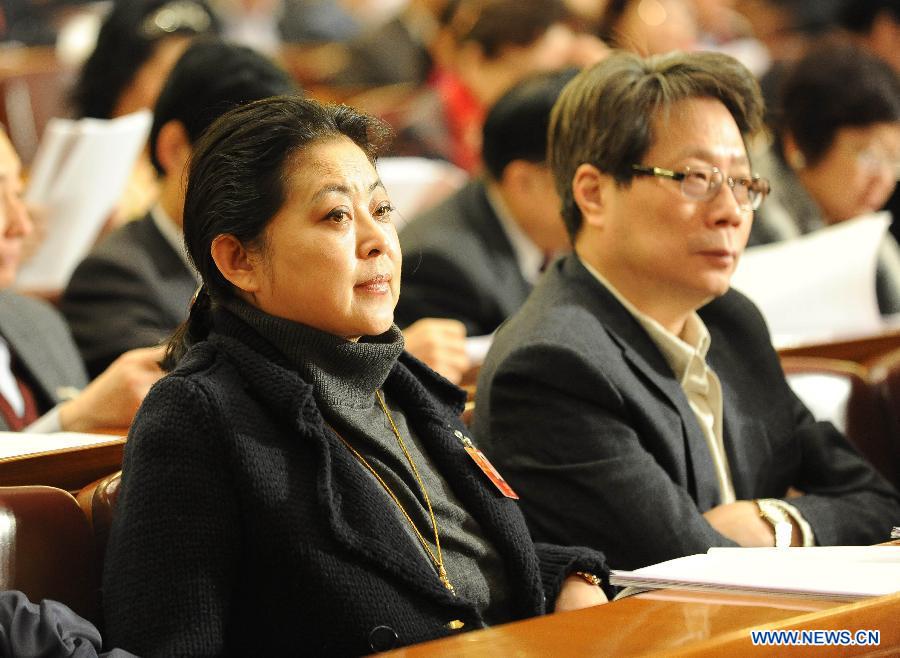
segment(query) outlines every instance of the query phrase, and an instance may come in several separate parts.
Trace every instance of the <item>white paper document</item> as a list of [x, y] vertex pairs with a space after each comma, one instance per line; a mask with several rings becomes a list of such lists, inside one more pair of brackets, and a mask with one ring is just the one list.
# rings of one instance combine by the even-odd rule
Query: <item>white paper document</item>
[[462, 187], [468, 179], [466, 172], [447, 162], [419, 157], [387, 157], [380, 158], [377, 165], [379, 176], [397, 212], [394, 218], [394, 223], [398, 231], [421, 212]]
[[63, 449], [85, 447], [98, 444], [121, 440], [121, 438], [113, 435], [66, 432], [50, 433], [46, 434], [23, 432], [0, 432], [0, 459], [23, 456], [30, 454]]
[[759, 307], [766, 318], [776, 349], [801, 343], [864, 336], [882, 331], [885, 326], [879, 312], [875, 288], [875, 275], [878, 251], [890, 221], [889, 213], [877, 213], [830, 226], [795, 239], [751, 248], [744, 253], [732, 280], [732, 286], [750, 297]]
[[785, 594], [818, 598], [857, 599], [900, 592], [900, 546], [865, 546], [861, 547], [819, 547], [779, 549], [771, 548], [712, 548], [706, 553], [679, 558], [632, 571], [612, 571], [612, 584], [652, 589], [673, 588]]
[[494, 333], [485, 335], [466, 337], [465, 344], [466, 353], [469, 358], [471, 366], [478, 366], [482, 365], [485, 359], [494, 338]]
[[26, 201], [46, 215], [46, 237], [38, 250], [21, 268], [16, 283], [19, 289], [54, 291], [64, 288], [77, 265], [93, 244], [124, 190], [134, 163], [144, 146], [152, 121], [151, 113], [146, 110], [112, 120], [86, 119], [78, 120], [52, 119], [48, 124], [33, 163], [25, 195]]

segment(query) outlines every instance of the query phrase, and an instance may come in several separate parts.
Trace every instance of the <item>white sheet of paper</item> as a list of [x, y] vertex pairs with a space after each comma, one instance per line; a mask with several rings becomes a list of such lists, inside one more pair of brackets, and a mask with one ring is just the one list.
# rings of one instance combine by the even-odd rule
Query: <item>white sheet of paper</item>
[[393, 205], [397, 210], [394, 223], [398, 231], [422, 211], [435, 204], [463, 186], [469, 178], [465, 171], [445, 161], [416, 157], [388, 157], [378, 159], [378, 172]]
[[466, 352], [472, 366], [481, 365], [485, 359], [494, 337], [494, 334], [487, 335], [467, 337], [465, 343]]
[[64, 432], [44, 434], [23, 432], [0, 432], [0, 459], [22, 456], [30, 454], [55, 450], [88, 446], [122, 439], [113, 435]]
[[25, 196], [29, 203], [41, 207], [47, 218], [47, 237], [38, 250], [21, 268], [16, 283], [17, 288], [36, 290], [59, 290], [63, 288], [80, 260], [87, 253], [124, 190], [134, 163], [146, 141], [152, 121], [152, 114], [146, 110], [112, 120], [84, 119], [80, 120], [52, 119], [48, 124], [34, 161]]
[[867, 546], [863, 547], [819, 547], [780, 549], [764, 548], [711, 548], [708, 553], [678, 558], [632, 571], [613, 571], [612, 583], [651, 588], [684, 586], [713, 589], [758, 591], [824, 597], [858, 598], [888, 594], [900, 591], [900, 546]]
[[890, 221], [889, 213], [877, 213], [837, 224], [795, 239], [748, 249], [742, 257], [732, 281], [732, 286], [749, 296], [760, 308], [768, 323], [774, 345], [779, 348], [799, 343], [867, 335], [882, 331], [885, 325], [879, 313], [875, 288], [875, 274], [878, 250]]

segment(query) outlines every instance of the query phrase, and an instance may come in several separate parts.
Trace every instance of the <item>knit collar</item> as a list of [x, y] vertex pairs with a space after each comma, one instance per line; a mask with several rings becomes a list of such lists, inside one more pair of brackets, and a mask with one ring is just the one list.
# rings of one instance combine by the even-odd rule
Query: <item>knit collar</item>
[[369, 408], [375, 404], [375, 391], [382, 387], [404, 347], [402, 332], [394, 325], [382, 335], [363, 337], [356, 342], [286, 319], [270, 315], [238, 298], [231, 298], [224, 302], [223, 306], [254, 329], [282, 353], [287, 360], [313, 388], [316, 399], [327, 407]]

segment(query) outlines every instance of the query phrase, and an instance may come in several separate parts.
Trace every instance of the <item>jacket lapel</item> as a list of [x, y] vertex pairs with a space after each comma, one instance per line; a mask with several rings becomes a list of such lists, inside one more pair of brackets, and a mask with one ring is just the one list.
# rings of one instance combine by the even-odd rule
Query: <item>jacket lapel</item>
[[598, 318], [613, 341], [620, 347], [624, 359], [636, 376], [657, 392], [660, 399], [678, 412], [681, 426], [661, 437], [669, 443], [675, 454], [684, 454], [684, 481], [699, 509], [705, 510], [717, 505], [720, 499], [715, 468], [706, 440], [684, 392], [662, 354], [645, 330], [622, 304], [584, 268], [579, 259], [574, 254], [567, 257], [563, 263], [563, 274], [575, 283], [578, 297], [593, 315]]
[[[0, 311], [0, 333], [6, 340], [14, 357], [20, 361], [36, 386], [35, 394], [55, 405], [60, 399], [58, 387], [68, 380], [67, 374], [58, 367], [58, 361], [47, 357], [44, 340], [35, 340], [35, 333], [42, 330], [29, 319], [21, 315], [15, 307], [11, 313], [3, 307]], [[5, 296], [0, 295], [0, 300]], [[81, 382], [70, 382], [76, 384]]]

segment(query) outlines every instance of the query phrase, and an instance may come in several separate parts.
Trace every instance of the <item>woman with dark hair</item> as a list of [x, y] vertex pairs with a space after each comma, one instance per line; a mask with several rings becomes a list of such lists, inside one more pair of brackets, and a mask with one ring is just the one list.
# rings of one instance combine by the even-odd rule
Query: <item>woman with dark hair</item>
[[95, 48], [81, 70], [71, 97], [75, 116], [107, 119], [123, 115], [145, 108], [152, 108], [169, 72], [194, 35], [218, 32], [218, 26], [212, 11], [203, 0], [118, 0], [101, 27]]
[[[772, 192], [766, 204], [757, 211], [749, 244], [761, 244], [798, 236], [822, 227], [876, 211], [884, 206], [896, 186], [900, 164], [900, 78], [885, 62], [851, 44], [829, 41], [813, 49], [788, 72], [782, 84], [779, 104], [774, 117], [774, 143], [768, 153], [754, 159], [755, 168], [773, 182]], [[900, 313], [900, 249], [892, 235], [887, 234], [879, 252], [876, 286], [882, 314]]]
[[[171, 70], [195, 35], [218, 32], [218, 23], [205, 0], [116, 0], [99, 33], [95, 49], [83, 66], [70, 98], [75, 116], [109, 119], [152, 108]], [[155, 171], [145, 153], [133, 167], [127, 186], [108, 225], [111, 230], [124, 221], [144, 216], [156, 200], [158, 191]]]
[[344, 106], [328, 106], [289, 96], [246, 105], [217, 120], [197, 146], [190, 171], [184, 217], [186, 247], [204, 282], [186, 324], [172, 341], [169, 361], [178, 366], [153, 389], [133, 425], [127, 445], [120, 498], [106, 558], [104, 601], [109, 642], [144, 656], [211, 655], [362, 654], [556, 610], [582, 607], [606, 600], [595, 575], [606, 576], [602, 556], [587, 549], [533, 545], [510, 489], [482, 459], [459, 420], [464, 394], [403, 351], [402, 337], [392, 319], [400, 288], [400, 255], [391, 205], [375, 169], [375, 157], [388, 136], [382, 123]]

